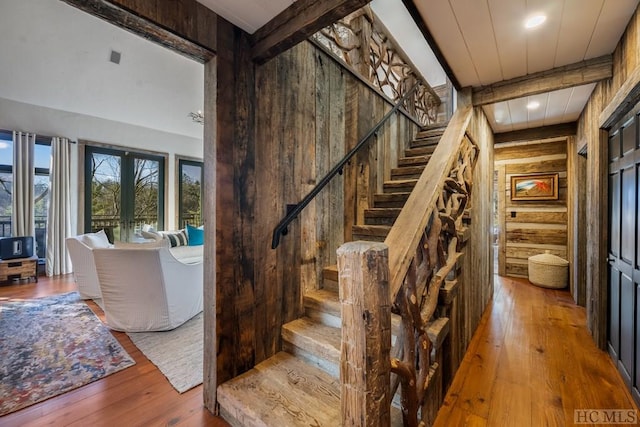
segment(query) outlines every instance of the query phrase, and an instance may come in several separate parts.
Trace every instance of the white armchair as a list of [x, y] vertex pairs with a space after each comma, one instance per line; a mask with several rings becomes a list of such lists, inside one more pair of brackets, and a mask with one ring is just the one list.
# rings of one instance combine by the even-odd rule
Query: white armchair
[[78, 291], [82, 299], [97, 299], [101, 298], [100, 290], [93, 255], [93, 248], [108, 248], [112, 246], [109, 242], [105, 232], [102, 230], [96, 233], [89, 233], [66, 238], [67, 247], [72, 263], [74, 276], [78, 287]]
[[174, 329], [203, 310], [203, 262], [186, 264], [175, 258], [167, 247], [145, 248], [141, 245], [140, 249], [132, 248], [94, 249], [93, 254], [103, 301], [106, 323], [112, 329], [126, 332], [161, 331]]

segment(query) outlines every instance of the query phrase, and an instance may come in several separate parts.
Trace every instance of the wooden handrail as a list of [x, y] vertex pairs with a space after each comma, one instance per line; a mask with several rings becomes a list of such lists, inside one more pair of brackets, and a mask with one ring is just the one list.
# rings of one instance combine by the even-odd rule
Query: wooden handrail
[[394, 301], [401, 287], [421, 238], [424, 233], [439, 196], [443, 189], [445, 180], [452, 168], [463, 140], [472, 115], [472, 107], [464, 107], [458, 109], [454, 114], [431, 158], [384, 242], [389, 247], [390, 293], [390, 301]]

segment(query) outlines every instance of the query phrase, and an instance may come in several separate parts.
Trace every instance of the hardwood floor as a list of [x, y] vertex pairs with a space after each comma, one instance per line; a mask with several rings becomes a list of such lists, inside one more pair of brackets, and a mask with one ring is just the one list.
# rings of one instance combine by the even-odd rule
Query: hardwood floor
[[496, 277], [494, 299], [486, 311], [436, 419], [435, 426], [574, 426], [574, 410], [587, 409], [638, 409], [607, 354], [596, 348], [585, 326], [585, 310], [575, 305], [568, 292], [538, 288], [525, 280]]
[[[594, 345], [586, 330], [584, 309], [576, 306], [567, 291], [547, 290], [530, 285], [526, 280], [497, 278], [494, 299], [484, 316], [436, 420], [436, 426], [573, 426], [574, 409], [637, 409], [610, 359]], [[165, 425], [196, 426], [228, 426], [226, 422], [205, 410], [202, 405], [202, 385], [181, 395], [175, 391], [156, 367], [147, 360], [123, 333], [114, 333], [126, 350], [136, 361], [136, 365], [78, 389], [0, 418], [0, 426], [114, 426], [148, 426]], [[76, 290], [72, 279], [68, 276], [54, 279], [41, 278], [39, 283], [5, 286], [0, 286], [0, 299], [39, 297]], [[101, 316], [101, 309], [89, 302], [92, 309]]]
[[[172, 386], [163, 375], [133, 344], [125, 333], [113, 332], [125, 349], [136, 360], [136, 365], [111, 375], [103, 379], [0, 418], [0, 426], [110, 426], [119, 425], [123, 427], [136, 426], [205, 426], [224, 427], [229, 426], [225, 421], [209, 413], [202, 405], [202, 385], [180, 395]], [[19, 298], [35, 298], [77, 290], [71, 275], [54, 278], [41, 277], [38, 283], [4, 286], [0, 286], [0, 300]], [[102, 319], [103, 313], [92, 301], [89, 305]]]

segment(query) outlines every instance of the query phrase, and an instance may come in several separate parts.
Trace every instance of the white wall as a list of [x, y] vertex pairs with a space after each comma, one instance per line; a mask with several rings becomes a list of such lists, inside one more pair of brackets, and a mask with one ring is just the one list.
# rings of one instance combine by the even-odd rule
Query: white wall
[[[203, 110], [204, 100], [204, 66], [169, 50], [87, 14], [57, 0], [0, 0], [0, 55], [3, 59], [0, 68], [0, 129], [27, 131], [49, 136], [64, 136], [74, 141], [81, 140], [168, 153], [168, 192], [165, 228], [175, 228], [175, 155], [203, 158], [203, 126], [194, 122], [186, 115], [191, 111]], [[122, 56], [119, 66], [109, 61], [111, 49], [121, 52]], [[77, 186], [78, 179], [76, 167], [72, 177]], [[77, 199], [71, 203], [77, 207]]]

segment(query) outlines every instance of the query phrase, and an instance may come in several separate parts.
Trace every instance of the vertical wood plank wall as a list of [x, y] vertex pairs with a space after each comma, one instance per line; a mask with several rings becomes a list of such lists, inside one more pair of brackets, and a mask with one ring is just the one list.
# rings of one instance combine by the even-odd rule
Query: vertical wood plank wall
[[[640, 84], [640, 76], [638, 72], [640, 65], [640, 16], [637, 8], [614, 52], [613, 59], [613, 78], [599, 83], [594, 90], [578, 122], [577, 142], [576, 150], [587, 144], [587, 186], [578, 189], [586, 192], [586, 233], [578, 233], [578, 246], [582, 245], [586, 246], [586, 292], [587, 324], [597, 345], [602, 349], [606, 347], [607, 315], [607, 269], [606, 262], [608, 237], [607, 226], [608, 199], [607, 154], [606, 131], [601, 130], [601, 113], [616, 96], [623, 85], [634, 87]], [[618, 100], [619, 104], [628, 101], [637, 102], [637, 100]]]
[[[319, 287], [322, 268], [336, 263], [336, 249], [351, 236], [351, 225], [362, 217], [373, 193], [381, 190], [383, 178], [396, 163], [396, 146], [403, 147], [415, 134], [418, 126], [401, 114], [394, 116], [364, 150], [328, 185], [293, 223], [276, 250], [270, 249], [273, 229], [286, 213], [286, 205], [299, 202], [344, 155], [392, 106], [309, 42], [304, 42], [256, 69], [255, 197], [246, 208], [252, 210], [251, 221], [245, 222], [235, 217], [232, 226], [251, 230], [253, 259], [242, 260], [251, 264], [243, 268], [253, 271], [252, 293], [246, 297], [253, 303], [253, 316], [246, 326], [254, 329], [255, 364], [275, 353], [280, 347], [280, 326], [302, 314], [303, 291]], [[238, 287], [238, 283], [217, 282], [221, 286]]]
[[[528, 277], [528, 257], [548, 251], [567, 260], [567, 226], [568, 222], [567, 207], [567, 138], [539, 141], [499, 144], [495, 147], [495, 165], [503, 182], [499, 182], [499, 206], [504, 206], [504, 211], [499, 216], [503, 222], [499, 227], [499, 232], [505, 237], [499, 240], [499, 264], [505, 265], [505, 275], [515, 277]], [[559, 173], [559, 199], [551, 201], [511, 201], [511, 177], [515, 175], [532, 174], [539, 173]]]
[[453, 304], [448, 341], [450, 346], [450, 358], [445, 356], [444, 378], [446, 384], [450, 381], [458, 368], [485, 309], [493, 294], [493, 264], [491, 232], [492, 220], [493, 169], [494, 165], [493, 133], [481, 108], [475, 108], [468, 132], [479, 147], [479, 154], [473, 174], [473, 186], [471, 200], [471, 217], [469, 242], [465, 248], [465, 255], [462, 264], [462, 272], [458, 295]]

